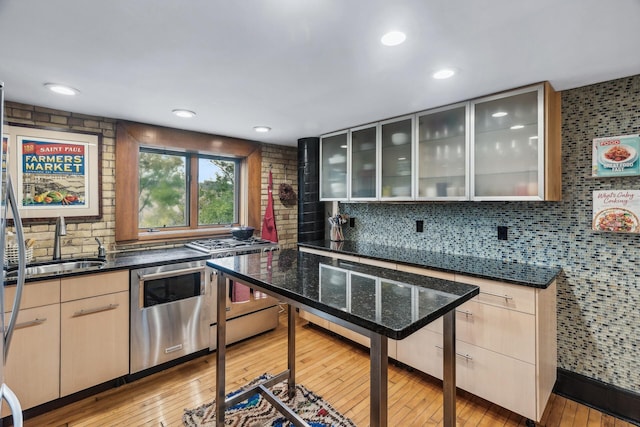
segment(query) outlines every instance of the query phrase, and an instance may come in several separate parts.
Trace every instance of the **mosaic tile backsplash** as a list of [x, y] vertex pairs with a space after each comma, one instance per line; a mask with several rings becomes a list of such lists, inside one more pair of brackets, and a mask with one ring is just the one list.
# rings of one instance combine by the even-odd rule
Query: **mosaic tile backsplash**
[[[640, 389], [640, 268], [640, 235], [591, 232], [592, 192], [598, 190], [640, 189], [640, 177], [591, 178], [592, 138], [640, 133], [640, 75], [562, 92], [563, 201], [559, 202], [474, 202], [397, 204], [369, 203], [340, 204], [340, 211], [356, 218], [356, 227], [344, 229], [346, 239], [450, 253], [561, 267], [562, 272], [558, 280], [558, 367], [638, 393]], [[497, 240], [498, 225], [508, 226], [508, 240]], [[415, 232], [415, 220], [424, 220], [424, 233]]]

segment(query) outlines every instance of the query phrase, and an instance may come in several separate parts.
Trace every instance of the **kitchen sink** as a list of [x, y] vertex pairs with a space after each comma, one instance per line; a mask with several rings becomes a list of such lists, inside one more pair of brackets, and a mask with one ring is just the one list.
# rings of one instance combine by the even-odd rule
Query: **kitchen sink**
[[[26, 277], [46, 275], [53, 275], [78, 272], [96, 269], [99, 269], [105, 265], [106, 261], [102, 259], [92, 258], [85, 258], [81, 259], [58, 260], [50, 262], [34, 264], [27, 266], [26, 271]], [[16, 278], [18, 272], [16, 267], [13, 267], [8, 270], [6, 275], [7, 279], [12, 279]]]

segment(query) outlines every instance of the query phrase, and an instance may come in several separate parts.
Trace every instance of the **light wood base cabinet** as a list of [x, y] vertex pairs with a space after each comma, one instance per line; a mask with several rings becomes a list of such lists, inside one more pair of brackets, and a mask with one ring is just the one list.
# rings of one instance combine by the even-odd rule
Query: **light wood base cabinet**
[[[23, 292], [22, 307], [19, 312], [4, 371], [5, 381], [17, 395], [23, 410], [31, 408], [59, 397], [60, 328], [59, 281], [46, 281], [26, 285]], [[15, 286], [5, 287], [6, 296], [5, 301], [5, 309], [12, 310], [8, 305], [12, 302], [15, 294]], [[3, 414], [10, 414], [9, 408], [3, 403]], [[10, 313], [6, 313], [5, 318], [5, 324], [9, 321]]]
[[128, 271], [117, 272], [66, 279], [62, 279], [61, 330], [61, 366], [60, 393], [61, 397], [119, 377], [129, 373], [129, 288]]

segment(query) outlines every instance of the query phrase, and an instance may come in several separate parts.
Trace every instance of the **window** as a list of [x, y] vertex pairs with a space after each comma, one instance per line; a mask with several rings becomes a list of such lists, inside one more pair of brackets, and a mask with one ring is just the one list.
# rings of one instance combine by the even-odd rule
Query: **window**
[[[235, 159], [192, 153], [173, 152], [140, 146], [138, 166], [139, 185], [138, 190], [138, 227], [150, 231], [156, 231], [160, 229], [208, 227], [238, 223], [239, 161]], [[198, 197], [190, 197], [194, 192], [193, 186]]]
[[[127, 243], [179, 240], [229, 235], [229, 224], [243, 224], [259, 228], [261, 223], [262, 159], [262, 145], [256, 142], [235, 138], [118, 120], [116, 134], [115, 167], [115, 198], [113, 202], [115, 217], [116, 243]], [[107, 214], [111, 205], [107, 201]]]

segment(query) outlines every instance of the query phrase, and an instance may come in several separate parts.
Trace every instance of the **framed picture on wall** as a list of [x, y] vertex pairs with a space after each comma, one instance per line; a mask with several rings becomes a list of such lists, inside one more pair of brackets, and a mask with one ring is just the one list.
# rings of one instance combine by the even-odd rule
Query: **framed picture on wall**
[[101, 217], [101, 135], [93, 133], [73, 132], [18, 126], [7, 126], [9, 152], [8, 157], [9, 169], [15, 189], [21, 215], [24, 220], [37, 221], [59, 216], [88, 219], [97, 219]]
[[640, 191], [636, 190], [602, 190], [593, 192], [593, 212], [592, 229], [596, 231], [600, 231], [622, 233], [640, 233]]
[[605, 176], [610, 177], [621, 176], [640, 175], [640, 135], [637, 134], [633, 135], [626, 135], [598, 138], [593, 140], [592, 176]]

